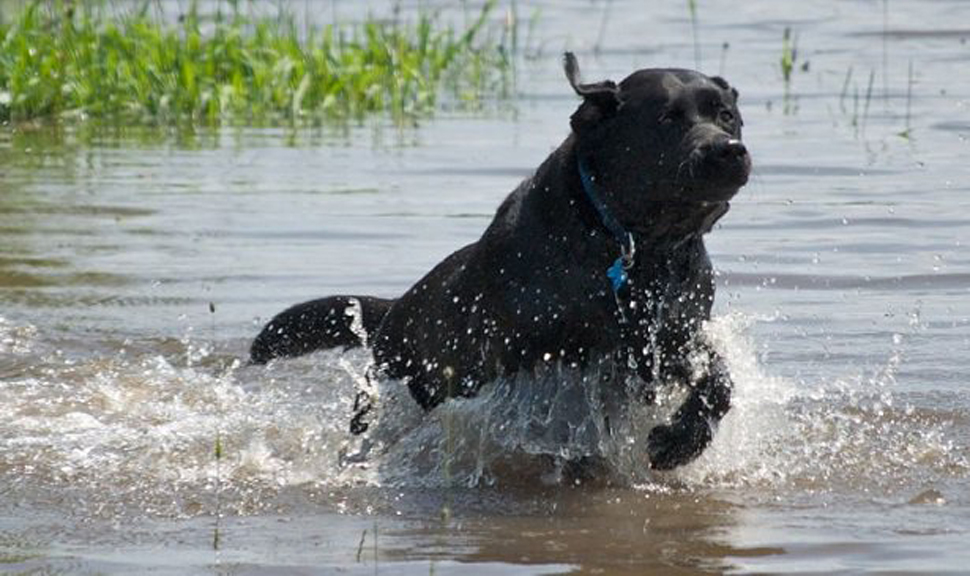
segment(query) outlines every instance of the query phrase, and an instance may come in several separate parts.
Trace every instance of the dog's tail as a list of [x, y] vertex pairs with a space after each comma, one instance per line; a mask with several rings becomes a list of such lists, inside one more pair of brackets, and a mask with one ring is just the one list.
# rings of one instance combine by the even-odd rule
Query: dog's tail
[[250, 361], [254, 364], [263, 364], [275, 358], [299, 356], [316, 350], [338, 347], [351, 348], [367, 344], [367, 334], [375, 330], [396, 300], [362, 296], [331, 296], [295, 305], [276, 315], [255, 338], [250, 349]]

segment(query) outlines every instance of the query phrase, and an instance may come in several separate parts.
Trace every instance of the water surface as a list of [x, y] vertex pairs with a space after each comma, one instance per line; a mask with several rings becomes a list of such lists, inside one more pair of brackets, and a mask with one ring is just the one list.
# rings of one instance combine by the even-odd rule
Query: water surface
[[[177, 134], [129, 127], [5, 127], [0, 132], [0, 567], [16, 571], [106, 573], [449, 573], [518, 574], [581, 573], [964, 573], [970, 524], [970, 332], [969, 199], [970, 80], [962, 72], [970, 56], [970, 6], [962, 2], [698, 2], [696, 37], [686, 3], [574, 2], [516, 5], [521, 21], [542, 10], [517, 67], [515, 99], [474, 111], [452, 110], [403, 130], [378, 120], [345, 129], [230, 129]], [[657, 476], [632, 462], [629, 483], [571, 486], [515, 482], [516, 474], [482, 474], [483, 463], [501, 472], [502, 453], [481, 449], [495, 403], [450, 403], [425, 420], [402, 400], [390, 414], [398, 444], [363, 465], [345, 461], [358, 447], [346, 430], [354, 388], [369, 361], [366, 354], [325, 352], [264, 368], [243, 365], [248, 343], [265, 320], [289, 304], [332, 293], [399, 294], [445, 255], [478, 237], [502, 198], [565, 137], [575, 101], [558, 68], [562, 49], [576, 50], [587, 78], [620, 77], [641, 66], [685, 66], [722, 74], [738, 87], [755, 174], [707, 242], [720, 277], [712, 332], [727, 355], [737, 384], [735, 405], [711, 448], [696, 464]], [[784, 28], [797, 37], [796, 69], [787, 88], [779, 67]], [[338, 4], [310, 18], [354, 18], [368, 7]]]

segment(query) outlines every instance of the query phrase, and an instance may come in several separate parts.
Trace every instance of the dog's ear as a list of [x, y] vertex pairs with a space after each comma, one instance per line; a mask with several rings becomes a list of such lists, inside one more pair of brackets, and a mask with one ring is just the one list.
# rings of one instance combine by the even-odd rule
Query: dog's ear
[[564, 70], [568, 81], [576, 93], [583, 98], [584, 102], [571, 118], [571, 124], [574, 131], [581, 132], [585, 128], [613, 115], [619, 108], [622, 103], [617, 85], [611, 80], [585, 84], [580, 82], [580, 72], [578, 62], [574, 54], [567, 51], [564, 55]]

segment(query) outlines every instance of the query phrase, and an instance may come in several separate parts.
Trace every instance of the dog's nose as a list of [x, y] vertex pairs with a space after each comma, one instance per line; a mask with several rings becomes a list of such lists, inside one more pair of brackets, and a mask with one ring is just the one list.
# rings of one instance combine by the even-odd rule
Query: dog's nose
[[721, 141], [714, 145], [712, 152], [719, 157], [729, 160], [729, 159], [742, 158], [747, 154], [746, 148], [740, 140], [732, 138], [722, 141]]
[[743, 143], [738, 139], [732, 138], [722, 138], [706, 143], [700, 147], [698, 151], [703, 157], [716, 162], [733, 162], [739, 160], [743, 160], [747, 155], [747, 150]]

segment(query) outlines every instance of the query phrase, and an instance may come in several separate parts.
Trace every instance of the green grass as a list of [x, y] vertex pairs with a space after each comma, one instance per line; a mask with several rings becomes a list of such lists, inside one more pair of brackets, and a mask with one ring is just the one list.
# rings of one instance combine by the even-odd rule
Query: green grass
[[371, 17], [362, 22], [302, 28], [292, 16], [253, 19], [236, 9], [229, 15], [202, 16], [193, 8], [176, 23], [166, 24], [152, 14], [147, 1], [140, 10], [121, 15], [102, 4], [57, 3], [33, 1], [11, 18], [0, 18], [0, 122], [12, 122], [51, 118], [101, 118], [149, 123], [250, 124], [358, 119], [370, 113], [386, 113], [399, 120], [427, 114], [440, 107], [443, 96], [455, 104], [473, 103], [508, 90], [511, 63], [505, 45], [507, 34], [486, 24], [494, 2], [489, 2], [466, 29], [457, 31], [432, 14], [418, 14], [413, 22], [390, 22]]

